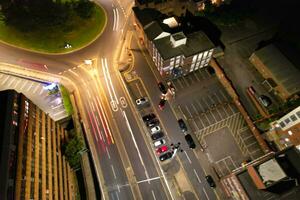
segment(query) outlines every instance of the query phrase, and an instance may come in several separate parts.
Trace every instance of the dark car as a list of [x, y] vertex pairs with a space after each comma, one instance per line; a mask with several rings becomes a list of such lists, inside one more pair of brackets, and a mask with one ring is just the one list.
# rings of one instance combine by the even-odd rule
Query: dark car
[[186, 134], [188, 135], [185, 135], [185, 139], [189, 147], [189, 148], [194, 149], [195, 149], [196, 146], [192, 137], [190, 134]]
[[264, 107], [269, 107], [272, 103], [271, 99], [267, 96], [263, 95], [262, 95], [258, 97], [259, 100]]
[[156, 118], [155, 114], [151, 113], [149, 114], [148, 114], [142, 117], [142, 118], [144, 122], [148, 122]]
[[151, 135], [152, 140], [156, 140], [162, 138], [164, 136], [163, 132], [160, 131], [160, 132], [155, 133]]
[[172, 153], [170, 152], [168, 152], [159, 156], [160, 161], [164, 161], [171, 158], [172, 157]]
[[208, 183], [210, 187], [215, 188], [216, 186], [216, 185], [211, 175], [207, 175], [206, 177], [205, 175], [205, 178]]
[[155, 118], [153, 119], [149, 121], [148, 121], [146, 125], [149, 127], [153, 127], [157, 125], [159, 125], [159, 120]]
[[187, 127], [183, 119], [179, 119], [178, 122], [179, 126], [182, 131], [182, 132], [186, 132], [187, 131]]
[[166, 102], [167, 101], [163, 98], [162, 98], [159, 103], [159, 105], [158, 105], [160, 110], [163, 110]]
[[162, 82], [159, 82], [158, 85], [160, 91], [164, 94], [168, 93], [167, 92], [167, 90], [165, 86]]

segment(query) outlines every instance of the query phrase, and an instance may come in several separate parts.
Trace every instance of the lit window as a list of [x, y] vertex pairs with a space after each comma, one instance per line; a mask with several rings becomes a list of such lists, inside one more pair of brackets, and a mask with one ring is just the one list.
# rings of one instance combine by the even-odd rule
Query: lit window
[[292, 121], [288, 118], [284, 120], [286, 124], [290, 123]]
[[17, 126], [19, 124], [15, 121], [12, 122], [14, 126]]

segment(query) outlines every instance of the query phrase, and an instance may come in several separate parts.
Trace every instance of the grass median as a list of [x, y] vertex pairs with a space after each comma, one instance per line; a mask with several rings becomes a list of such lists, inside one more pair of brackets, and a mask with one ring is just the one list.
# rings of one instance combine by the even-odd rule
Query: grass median
[[[106, 23], [106, 15], [104, 10], [100, 6], [96, 5], [94, 11], [92, 15], [89, 19], [83, 19], [76, 15], [72, 15], [68, 22], [68, 26], [59, 28], [55, 28], [43, 27], [39, 30], [25, 32], [25, 33], [18, 30], [10, 26], [6, 26], [4, 22], [0, 20], [0, 41], [1, 41], [10, 45], [18, 47], [32, 51], [43, 53], [51, 53], [55, 54], [71, 52], [82, 48], [89, 44], [96, 39], [98, 35], [102, 32], [105, 27]], [[70, 44], [72, 48], [65, 48], [66, 44]]]

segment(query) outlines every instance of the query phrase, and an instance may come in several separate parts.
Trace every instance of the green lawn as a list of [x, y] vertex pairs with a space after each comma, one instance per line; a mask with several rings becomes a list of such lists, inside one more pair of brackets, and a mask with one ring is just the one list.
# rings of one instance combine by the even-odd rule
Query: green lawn
[[[67, 53], [75, 50], [85, 46], [94, 40], [105, 27], [106, 23], [106, 17], [105, 12], [100, 6], [96, 6], [95, 12], [91, 18], [85, 20], [77, 16], [73, 16], [69, 23], [69, 28], [52, 29], [46, 27], [39, 31], [35, 31], [26, 33], [21, 32], [11, 27], [5, 26], [4, 22], [0, 20], [0, 40], [6, 43], [33, 51], [37, 51], [41, 53]], [[72, 48], [66, 49], [63, 47], [66, 42], [72, 45]]]
[[66, 111], [69, 116], [73, 114], [73, 109], [70, 98], [70, 95], [68, 91], [63, 85], [59, 85], [59, 87], [61, 94], [63, 102], [64, 107]]

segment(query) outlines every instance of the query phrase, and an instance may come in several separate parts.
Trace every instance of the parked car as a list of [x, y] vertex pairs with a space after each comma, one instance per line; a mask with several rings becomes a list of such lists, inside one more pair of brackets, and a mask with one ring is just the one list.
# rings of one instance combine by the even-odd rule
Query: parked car
[[168, 93], [167, 92], [167, 90], [165, 86], [162, 82], [159, 82], [158, 85], [160, 91], [164, 94]]
[[165, 106], [166, 100], [163, 98], [162, 98], [159, 103], [159, 105], [158, 105], [160, 110], [163, 110]]
[[183, 119], [179, 119], [178, 122], [179, 126], [182, 131], [182, 132], [186, 132], [187, 131], [187, 127]]
[[258, 98], [261, 104], [265, 107], [269, 107], [272, 103], [271, 99], [267, 96], [263, 95], [259, 96]]
[[207, 175], [206, 177], [205, 175], [205, 178], [208, 183], [210, 187], [215, 188], [216, 186], [215, 182], [212, 177], [211, 175]]
[[146, 123], [156, 118], [155, 114], [151, 113], [150, 114], [144, 115], [142, 118], [145, 123]]
[[163, 139], [159, 140], [158, 140], [153, 143], [154, 145], [154, 147], [158, 147], [166, 143], [167, 142]]
[[155, 119], [150, 120], [146, 125], [149, 127], [153, 127], [157, 125], [159, 125], [159, 120], [155, 118]]
[[164, 136], [163, 132], [159, 131], [161, 132], [158, 132], [154, 134], [151, 135], [152, 140], [157, 140], [163, 137]]
[[136, 100], [136, 105], [139, 106], [147, 104], [149, 101], [147, 97], [142, 97], [137, 99]]
[[185, 135], [185, 139], [189, 147], [189, 148], [194, 149], [195, 149], [196, 146], [192, 137], [190, 134], [186, 134], [188, 135]]
[[165, 152], [168, 151], [168, 147], [165, 145], [163, 146], [162, 146], [156, 149], [156, 153], [160, 155], [160, 154]]
[[161, 130], [160, 126], [155, 126], [150, 129], [151, 130], [151, 134], [154, 134], [160, 131]]
[[159, 156], [160, 161], [164, 161], [171, 158], [172, 157], [172, 153], [170, 152], [168, 152]]

